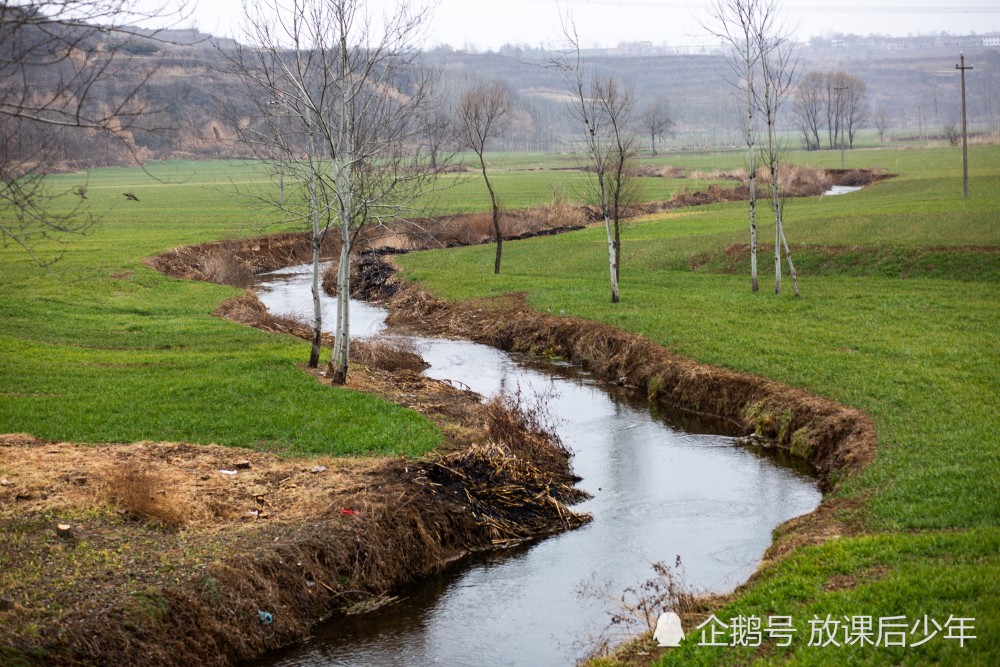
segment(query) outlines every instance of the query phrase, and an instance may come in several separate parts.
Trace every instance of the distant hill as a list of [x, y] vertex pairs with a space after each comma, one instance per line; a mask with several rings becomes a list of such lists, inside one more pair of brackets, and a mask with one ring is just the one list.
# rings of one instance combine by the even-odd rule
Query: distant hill
[[[104, 42], [91, 45], [94, 53], [129, 52], [131, 65], [115, 73], [115, 82], [124, 88], [151, 72], [140, 101], [154, 112], [152, 124], [162, 131], [133, 131], [134, 153], [145, 159], [178, 157], [215, 158], [248, 156], [248, 152], [237, 140], [236, 125], [258, 122], [248, 91], [232, 72], [225, 55], [233, 52], [235, 43], [192, 30], [161, 32], [155, 40], [143, 35], [104, 34]], [[940, 134], [943, 125], [959, 120], [960, 101], [956, 43], [915, 43], [912, 48], [895, 48], [879, 42], [836, 40], [802, 47], [798, 71], [840, 69], [864, 79], [873, 111], [882, 106], [889, 112], [894, 132]], [[726, 78], [729, 70], [725, 58], [715, 53], [666, 53], [640, 49], [585, 52], [587, 67], [632, 83], [640, 106], [664, 99], [676, 124], [673, 148], [728, 146], [737, 144], [737, 104]], [[426, 64], [441, 71], [439, 94], [442, 108], [452, 108], [462, 92], [475, 82], [498, 81], [509, 87], [518, 105], [514, 124], [498, 148], [508, 150], [569, 150], [579, 133], [569, 119], [567, 104], [570, 90], [560, 72], [548, 65], [559, 54], [538, 49], [509, 48], [496, 53], [470, 53], [439, 47], [421, 55]], [[977, 46], [974, 39], [966, 44], [966, 59], [975, 69], [968, 73], [969, 117], [974, 128], [1000, 132], [1000, 47]], [[133, 157], [81, 136], [66, 144], [65, 169], [125, 163]], [[40, 90], [56, 77], [38, 76]]]

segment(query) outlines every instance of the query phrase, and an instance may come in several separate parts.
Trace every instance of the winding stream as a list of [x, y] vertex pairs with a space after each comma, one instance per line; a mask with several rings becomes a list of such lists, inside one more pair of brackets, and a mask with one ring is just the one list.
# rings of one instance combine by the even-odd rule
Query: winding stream
[[[603, 589], [616, 601], [624, 589], [652, 578], [651, 563], [681, 558], [687, 584], [701, 591], [729, 591], [755, 570], [777, 524], [816, 508], [821, 496], [811, 476], [735, 445], [732, 437], [686, 432], [653, 406], [634, 400], [567, 365], [544, 363], [470, 342], [417, 337], [415, 344], [430, 365], [426, 375], [461, 383], [486, 396], [503, 389], [547, 395], [559, 435], [575, 454], [572, 466], [593, 498], [574, 508], [594, 515], [587, 526], [525, 545], [465, 561], [403, 594], [403, 601], [368, 615], [333, 619], [311, 639], [260, 664], [286, 666], [359, 665], [572, 665], [588, 653], [589, 643], [607, 625], [612, 606], [593, 593]], [[298, 266], [262, 276], [257, 288], [261, 300], [274, 314], [310, 314], [309, 266]], [[383, 330], [384, 310], [356, 300], [352, 304], [352, 331], [358, 336], [375, 336]], [[335, 313], [335, 300], [328, 299], [323, 312]]]

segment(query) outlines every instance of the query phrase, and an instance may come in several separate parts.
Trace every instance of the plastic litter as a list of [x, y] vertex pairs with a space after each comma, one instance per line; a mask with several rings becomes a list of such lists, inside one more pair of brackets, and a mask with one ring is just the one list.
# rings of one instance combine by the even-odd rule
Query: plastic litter
[[258, 615], [259, 621], [263, 624], [271, 624], [273, 621], [273, 616], [270, 612], [258, 610]]

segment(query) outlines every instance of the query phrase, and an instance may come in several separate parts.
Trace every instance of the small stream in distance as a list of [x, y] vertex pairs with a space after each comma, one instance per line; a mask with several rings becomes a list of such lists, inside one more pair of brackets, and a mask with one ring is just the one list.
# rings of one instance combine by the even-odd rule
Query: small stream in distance
[[[487, 397], [503, 390], [549, 396], [549, 406], [559, 437], [574, 452], [573, 469], [593, 498], [573, 508], [593, 515], [593, 521], [583, 527], [520, 546], [467, 559], [400, 594], [402, 601], [367, 615], [332, 618], [307, 641], [255, 664], [287, 667], [425, 665], [527, 666], [571, 666], [588, 654], [591, 640], [607, 626], [612, 605], [594, 594], [598, 589], [618, 600], [623, 590], [653, 578], [652, 563], [682, 561], [686, 583], [697, 591], [729, 591], [752, 575], [771, 539], [771, 530], [783, 521], [813, 510], [822, 498], [814, 479], [805, 471], [783, 465], [770, 456], [740, 447], [728, 436], [690, 432], [657, 408], [568, 365], [504, 352], [472, 342], [432, 338], [414, 338], [418, 351], [431, 366], [424, 374], [464, 385]], [[258, 296], [273, 314], [311, 317], [310, 266], [302, 265], [259, 276]], [[351, 301], [352, 333], [360, 338], [382, 335], [386, 311], [365, 302]], [[324, 295], [324, 317], [332, 321], [336, 300]]]

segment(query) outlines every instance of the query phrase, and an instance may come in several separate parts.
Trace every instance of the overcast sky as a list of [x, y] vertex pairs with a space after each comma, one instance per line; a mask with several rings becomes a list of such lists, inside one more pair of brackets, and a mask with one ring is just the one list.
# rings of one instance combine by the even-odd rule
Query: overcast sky
[[[457, 48], [475, 44], [479, 49], [497, 49], [505, 43], [536, 45], [559, 41], [560, 10], [571, 10], [583, 46], [614, 46], [623, 41], [649, 41], [656, 45], [685, 45], [710, 43], [699, 24], [706, 16], [711, 0], [437, 0], [425, 47], [445, 43]], [[901, 36], [946, 32], [957, 34], [1000, 32], [1000, 0], [957, 0], [953, 3], [932, 2], [924, 0], [821, 0], [816, 5], [806, 0], [787, 0], [780, 5], [789, 25], [797, 28], [797, 36], [803, 40], [839, 32], [865, 35], [873, 33]], [[243, 0], [200, 0], [192, 18], [199, 29], [220, 36], [239, 34]], [[370, 6], [378, 7], [390, 0], [367, 0]]]

